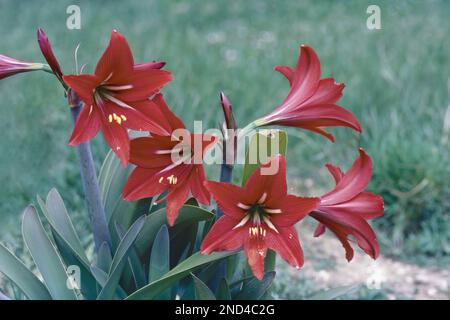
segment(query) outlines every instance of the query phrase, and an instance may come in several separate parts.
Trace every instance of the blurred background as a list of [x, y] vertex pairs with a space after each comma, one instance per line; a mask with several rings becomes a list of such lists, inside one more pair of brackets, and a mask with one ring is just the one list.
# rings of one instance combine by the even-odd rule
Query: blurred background
[[[164, 91], [169, 104], [183, 119], [189, 128], [193, 126], [193, 120], [203, 120], [205, 127], [216, 127], [222, 120], [218, 93], [222, 89], [232, 101], [238, 123], [242, 127], [276, 107], [288, 91], [288, 84], [272, 67], [279, 64], [295, 65], [300, 43], [313, 46], [321, 59], [323, 76], [331, 76], [347, 85], [339, 104], [354, 112], [364, 127], [363, 135], [358, 135], [348, 129], [332, 129], [337, 141], [334, 145], [320, 136], [300, 130], [289, 130], [289, 185], [293, 192], [318, 196], [333, 185], [323, 165], [330, 161], [347, 169], [356, 157], [356, 146], [363, 146], [374, 159], [374, 175], [369, 189], [384, 196], [386, 204], [385, 216], [373, 223], [381, 246], [381, 257], [375, 262], [359, 252], [351, 263], [346, 262], [343, 249], [337, 240], [327, 234], [319, 240], [312, 237], [314, 223], [306, 219], [300, 229], [306, 263], [301, 272], [279, 263], [275, 287], [276, 297], [283, 299], [302, 299], [323, 288], [351, 286], [352, 290], [345, 299], [450, 299], [450, 151], [450, 1], [267, 1], [257, 0], [235, 1], [12, 1], [0, 0], [0, 29], [2, 33], [0, 53], [24, 60], [43, 61], [36, 40], [36, 29], [41, 26], [47, 32], [65, 73], [74, 73], [74, 50], [79, 43], [78, 62], [86, 65], [86, 72], [91, 72], [107, 44], [111, 30], [117, 28], [127, 37], [137, 62], [163, 59], [176, 78]], [[59, 190], [78, 222], [76, 227], [83, 232], [87, 227], [75, 150], [67, 145], [72, 126], [70, 115], [61, 89], [54, 78], [44, 73], [29, 73], [0, 81], [0, 182], [0, 239], [20, 249], [20, 215], [24, 207], [35, 200], [36, 194], [45, 195], [53, 186]], [[66, 8], [74, 3], [81, 8], [81, 30], [68, 30]], [[381, 30], [368, 30], [366, 9], [373, 3], [381, 8]], [[108, 150], [100, 136], [92, 142], [98, 168]], [[217, 168], [210, 168], [208, 178], [217, 179]]]

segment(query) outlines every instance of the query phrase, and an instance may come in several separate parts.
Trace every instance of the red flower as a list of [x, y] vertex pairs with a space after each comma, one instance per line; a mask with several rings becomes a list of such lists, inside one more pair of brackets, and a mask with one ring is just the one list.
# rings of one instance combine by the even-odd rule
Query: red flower
[[363, 192], [370, 180], [372, 175], [372, 163], [371, 159], [364, 150], [360, 148], [359, 152], [360, 156], [353, 164], [351, 168], [344, 174], [341, 169], [331, 164], [327, 164], [328, 169], [335, 180], [336, 187], [321, 197], [320, 204], [310, 215], [320, 222], [315, 232], [314, 236], [318, 237], [324, 233], [327, 227], [331, 230], [341, 242], [345, 249], [347, 261], [351, 261], [354, 253], [347, 236], [352, 235], [361, 249], [362, 249], [375, 260], [379, 253], [379, 246], [374, 232], [367, 222], [367, 220], [383, 216], [384, 206], [382, 197], [369, 192]]
[[168, 134], [168, 129], [163, 116], [156, 105], [148, 99], [172, 79], [171, 72], [155, 69], [155, 63], [151, 63], [150, 67], [146, 64], [135, 66], [131, 51], [125, 38], [118, 31], [112, 31], [109, 45], [97, 65], [94, 74], [70, 75], [63, 76], [64, 81], [74, 90], [85, 104], [76, 122], [69, 144], [74, 145], [84, 142], [94, 137], [101, 128], [104, 137], [112, 149], [119, 157], [123, 164], [127, 164], [129, 157], [129, 140], [126, 128], [137, 130], [149, 131], [156, 134]]
[[334, 137], [329, 133], [322, 128], [334, 126], [342, 126], [349, 127], [359, 132], [362, 131], [361, 125], [351, 112], [335, 104], [340, 98], [345, 85], [343, 83], [337, 84], [333, 78], [328, 78], [320, 79], [321, 71], [320, 61], [314, 50], [310, 47], [303, 45], [300, 48], [300, 53], [295, 70], [288, 66], [278, 66], [274, 68], [284, 75], [289, 82], [291, 87], [289, 93], [283, 101], [274, 111], [262, 118], [256, 121], [256, 125], [260, 126], [265, 125], [281, 125], [301, 128], [315, 132], [323, 135], [334, 142]]
[[[209, 254], [214, 251], [233, 250], [244, 247], [250, 266], [256, 278], [262, 279], [264, 274], [264, 261], [268, 248], [277, 251], [290, 265], [300, 268], [303, 264], [303, 254], [294, 225], [303, 218], [319, 204], [319, 198], [303, 198], [287, 194], [286, 177], [286, 163], [284, 157], [276, 156], [257, 170], [249, 179], [243, 188], [232, 184], [219, 182], [207, 181], [205, 185], [224, 213], [213, 226], [203, 241], [201, 251], [205, 254]], [[262, 169], [279, 165], [277, 173], [272, 175], [262, 175]]]
[[38, 41], [41, 51], [43, 55], [50, 67], [53, 72], [60, 82], [63, 83], [63, 74], [60, 66], [54, 54], [50, 43], [47, 36], [44, 31], [40, 28], [37, 31], [37, 35]]
[[38, 70], [44, 70], [44, 65], [40, 63], [27, 62], [18, 60], [4, 55], [0, 55], [0, 80], [16, 74], [26, 72]]
[[[164, 136], [156, 135], [138, 138], [131, 140], [130, 162], [137, 166], [128, 179], [123, 189], [123, 197], [129, 201], [133, 201], [157, 195], [167, 191], [165, 198], [167, 202], [167, 217], [169, 224], [173, 225], [178, 215], [179, 210], [187, 200], [190, 192], [201, 203], [207, 205], [210, 201], [210, 195], [204, 186], [205, 174], [201, 161], [205, 151], [216, 142], [216, 137], [199, 134], [189, 134], [182, 122], [167, 106], [162, 95], [158, 93], [153, 100], [160, 108], [170, 126], [171, 135]], [[173, 134], [176, 129], [184, 129], [188, 142], [177, 138]], [[177, 161], [173, 162], [173, 155], [183, 154]], [[201, 151], [195, 149], [199, 142]]]

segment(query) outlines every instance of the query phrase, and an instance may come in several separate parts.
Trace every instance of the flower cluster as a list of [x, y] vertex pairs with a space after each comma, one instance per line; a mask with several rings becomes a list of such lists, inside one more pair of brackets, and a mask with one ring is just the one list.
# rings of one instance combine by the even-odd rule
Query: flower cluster
[[[379, 248], [376, 236], [367, 220], [383, 216], [383, 198], [365, 190], [372, 176], [372, 160], [366, 152], [360, 148], [358, 157], [346, 172], [330, 163], [326, 166], [337, 184], [334, 188], [320, 197], [302, 197], [287, 193], [286, 160], [282, 155], [275, 155], [257, 169], [242, 187], [228, 182], [207, 180], [202, 161], [206, 151], [218, 142], [218, 137], [204, 134], [190, 133], [181, 136], [176, 133], [187, 128], [166, 103], [161, 89], [172, 80], [172, 73], [163, 69], [165, 62], [136, 63], [125, 37], [114, 29], [108, 46], [92, 74], [64, 75], [43, 30], [38, 30], [39, 45], [48, 65], [25, 62], [0, 55], [0, 79], [22, 72], [41, 70], [53, 73], [64, 86], [73, 106], [83, 103], [68, 144], [74, 146], [88, 141], [101, 131], [105, 140], [124, 166], [130, 163], [136, 165], [122, 190], [123, 198], [132, 201], [161, 195], [157, 201], [165, 201], [168, 224], [173, 225], [190, 194], [201, 204], [209, 205], [212, 196], [223, 214], [215, 222], [203, 240], [200, 250], [206, 255], [216, 251], [244, 249], [254, 276], [263, 279], [265, 259], [268, 249], [274, 250], [292, 266], [299, 268], [305, 263], [295, 224], [308, 215], [319, 222], [314, 234], [317, 238], [328, 229], [342, 242], [349, 262], [353, 256], [352, 241], [374, 259], [378, 256]], [[274, 68], [284, 75], [290, 84], [290, 89], [286, 97], [273, 111], [251, 123], [247, 128], [277, 125], [300, 128], [320, 134], [334, 142], [334, 138], [325, 128], [343, 126], [362, 133], [361, 125], [352, 113], [337, 104], [345, 85], [331, 78], [322, 78], [319, 58], [312, 48], [302, 44], [296, 67], [278, 66]], [[225, 117], [224, 132], [238, 128], [229, 99], [221, 92], [221, 101]], [[144, 132], [142, 137], [130, 139], [129, 129]], [[264, 174], [263, 169], [274, 165], [279, 169], [275, 174]], [[224, 133], [224, 139], [238, 140], [238, 135], [228, 136]]]

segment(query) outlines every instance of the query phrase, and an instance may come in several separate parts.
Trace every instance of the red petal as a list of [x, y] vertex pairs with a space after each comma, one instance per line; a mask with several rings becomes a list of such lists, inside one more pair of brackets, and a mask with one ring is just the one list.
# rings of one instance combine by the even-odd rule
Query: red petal
[[273, 214], [270, 217], [271, 222], [273, 222], [275, 226], [279, 226], [288, 227], [293, 225], [298, 222], [302, 219], [317, 207], [320, 202], [320, 198], [305, 198], [299, 197], [292, 195], [287, 195], [282, 201], [281, 213]]
[[351, 250], [348, 249], [349, 246], [347, 238], [350, 234], [354, 236], [359, 246], [370, 256], [375, 260], [377, 258], [379, 251], [379, 246], [374, 231], [366, 221], [360, 216], [343, 212], [335, 213], [332, 211], [321, 212], [315, 211], [310, 215], [322, 223], [336, 235], [345, 247], [347, 252], [347, 259], [350, 260], [353, 255]]
[[326, 229], [325, 225], [321, 223], [319, 223], [316, 228], [314, 233], [314, 237], [318, 237], [325, 233]]
[[128, 78], [121, 84], [126, 85], [132, 85], [132, 88], [128, 90], [118, 91], [116, 95], [118, 99], [129, 102], [140, 101], [148, 98], [155, 94], [158, 91], [165, 85], [172, 80], [172, 74], [168, 71], [164, 70], [152, 69], [144, 69], [140, 70], [134, 70]]
[[151, 100], [159, 106], [161, 111], [165, 116], [172, 130], [172, 131], [176, 129], [182, 128], [186, 128], [185, 127], [183, 123], [168, 106], [166, 103], [162, 94], [158, 94]]
[[244, 216], [246, 211], [237, 206], [240, 203], [246, 205], [251, 205], [252, 203], [248, 202], [247, 191], [241, 187], [228, 183], [219, 182], [211, 181], [206, 181], [204, 184], [206, 188], [211, 194], [218, 204], [218, 205], [225, 215], [240, 221]]
[[328, 212], [330, 209], [334, 212], [345, 212], [349, 214], [354, 214], [359, 216], [365, 219], [371, 219], [379, 217], [383, 215], [384, 209], [384, 203], [382, 197], [372, 193], [367, 192], [363, 192], [358, 195], [350, 200], [345, 202], [333, 205], [329, 207], [324, 206]]
[[290, 85], [292, 86], [292, 82], [294, 74], [294, 70], [291, 67], [287, 66], [281, 65], [275, 67], [275, 70], [281, 73], [288, 80]]
[[126, 128], [120, 125], [115, 122], [109, 123], [105, 116], [100, 116], [102, 123], [101, 129], [103, 134], [104, 138], [110, 147], [116, 154], [119, 158], [123, 166], [125, 166], [128, 164], [130, 147], [129, 144], [129, 138], [128, 133]]
[[244, 244], [244, 248], [248, 259], [248, 263], [254, 275], [257, 279], [262, 280], [264, 276], [264, 265], [265, 259], [267, 252], [267, 245], [262, 237], [247, 237]]
[[105, 110], [110, 113], [115, 113], [119, 116], [124, 115], [126, 120], [122, 121], [122, 124], [128, 128], [139, 131], [148, 131], [154, 134], [163, 135], [169, 135], [169, 126], [164, 116], [157, 105], [151, 101], [147, 100], [145, 100], [138, 102], [133, 102], [128, 105], [131, 107], [121, 107], [109, 101], [106, 105]]
[[336, 185], [341, 180], [344, 175], [343, 171], [338, 167], [333, 165], [334, 164], [328, 163], [327, 162], [326, 166], [330, 173], [333, 177], [335, 181]]
[[134, 64], [133, 56], [125, 37], [115, 30], [112, 30], [111, 36], [109, 44], [99, 61], [96, 67], [95, 74], [103, 81], [108, 79], [107, 84], [124, 84], [128, 79], [132, 73]]
[[178, 216], [180, 208], [184, 205], [189, 195], [189, 186], [187, 181], [183, 181], [183, 182], [172, 189], [169, 193], [166, 198], [167, 202], [166, 208], [167, 212], [167, 219], [170, 226], [174, 226], [173, 225]]
[[287, 193], [286, 176], [286, 161], [284, 157], [278, 154], [270, 159], [253, 173], [246, 183], [245, 188], [251, 200], [251, 203], [256, 203], [265, 195], [266, 200], [264, 202], [269, 207], [279, 207]]
[[334, 136], [326, 131], [320, 128], [306, 125], [302, 125], [298, 127], [300, 127], [306, 130], [308, 130], [322, 135], [328, 139], [333, 143], [335, 142]]
[[93, 96], [93, 92], [98, 85], [102, 81], [95, 75], [84, 74], [80, 75], [66, 75], [62, 77], [64, 81], [71, 89], [75, 91], [82, 101], [83, 100], [87, 105], [91, 105], [94, 103]]
[[328, 104], [335, 104], [342, 96], [342, 92], [346, 84], [341, 83], [337, 84], [333, 78], [326, 78], [320, 80], [317, 90], [308, 100], [306, 103], [309, 105]]
[[361, 147], [359, 150], [360, 155], [338, 183], [335, 188], [321, 197], [321, 205], [328, 205], [341, 203], [349, 200], [353, 198], [364, 190], [371, 179], [372, 173], [372, 160]]
[[300, 49], [300, 53], [297, 65], [293, 73], [293, 76], [291, 82], [291, 88], [287, 96], [277, 109], [276, 108], [275, 113], [282, 111], [284, 112], [288, 112], [298, 106], [307, 99], [311, 97], [318, 88], [320, 77], [320, 62], [314, 50], [310, 47], [302, 45]]
[[142, 137], [131, 140], [130, 145], [130, 162], [140, 167], [147, 168], [152, 168], [165, 167], [170, 165], [173, 163], [170, 154], [158, 154], [158, 151], [162, 151], [171, 150], [176, 144], [176, 142], [171, 141], [169, 137], [159, 137], [153, 136], [151, 137]]
[[160, 69], [164, 67], [166, 63], [167, 62], [161, 61], [153, 61], [151, 62], [147, 62], [139, 64], [135, 64], [134, 66], [134, 70], [141, 70], [156, 69]]
[[206, 180], [204, 169], [202, 165], [195, 165], [191, 173], [189, 180], [190, 187], [193, 197], [198, 200], [200, 204], [209, 205], [210, 203], [210, 195], [207, 189], [205, 188], [204, 183]]
[[234, 250], [239, 248], [243, 246], [244, 240], [247, 235], [247, 229], [242, 228], [232, 229], [240, 222], [226, 216], [222, 216], [216, 221], [202, 242], [200, 250], [205, 254], [209, 254], [214, 251]]
[[89, 106], [84, 105], [81, 110], [76, 121], [72, 134], [69, 140], [69, 145], [74, 146], [87, 141], [93, 138], [98, 132], [100, 128], [101, 124], [100, 116], [98, 112], [92, 105], [88, 107]]
[[161, 193], [166, 189], [165, 185], [159, 183], [156, 174], [161, 170], [157, 169], [150, 169], [137, 167], [133, 171], [126, 182], [123, 188], [122, 193], [123, 197], [128, 201], [134, 201], [145, 198], [151, 197], [157, 195]]
[[265, 240], [268, 247], [280, 254], [282, 258], [288, 262], [292, 266], [299, 268], [304, 264], [303, 252], [296, 231], [294, 227], [289, 227], [285, 228], [278, 228], [279, 233], [276, 233], [270, 229]]

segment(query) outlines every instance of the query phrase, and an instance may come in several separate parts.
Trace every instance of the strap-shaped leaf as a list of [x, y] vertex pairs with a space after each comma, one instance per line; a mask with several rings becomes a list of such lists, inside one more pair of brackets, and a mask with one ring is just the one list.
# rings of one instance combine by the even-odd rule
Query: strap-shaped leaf
[[110, 270], [108, 274], [108, 279], [105, 285], [100, 293], [98, 297], [99, 300], [108, 300], [113, 298], [116, 289], [119, 283], [122, 272], [128, 257], [129, 252], [131, 248], [143, 226], [145, 221], [145, 216], [143, 216], [136, 220], [124, 236], [119, 244], [116, 252], [112, 261]]
[[206, 284], [192, 273], [191, 274], [195, 287], [195, 292], [196, 300], [216, 300], [216, 298], [214, 294]]
[[[145, 224], [143, 228], [136, 241], [135, 246], [139, 254], [142, 256], [149, 251], [157, 234], [161, 227], [163, 225], [167, 223], [166, 212], [165, 207], [148, 215], [146, 218]], [[189, 205], [185, 205], [180, 209], [179, 216], [175, 222], [175, 226], [183, 223], [189, 221], [202, 221], [211, 219], [215, 216], [211, 212], [206, 210], [199, 207]]]
[[[100, 286], [103, 288], [106, 284], [108, 280], [108, 274], [99, 268], [93, 265], [91, 267], [91, 272]], [[118, 299], [123, 299], [127, 296], [125, 291], [119, 286], [118, 286], [115, 293]]]
[[34, 206], [30, 205], [25, 210], [23, 214], [22, 229], [22, 233], [25, 243], [28, 248], [33, 259], [44, 280], [45, 283], [53, 299], [62, 300], [71, 300], [76, 299], [76, 295], [72, 289], [69, 289], [66, 269], [61, 258], [45, 232], [45, 231]]
[[32, 300], [51, 300], [52, 298], [49, 292], [45, 286], [18, 258], [0, 243], [0, 273], [3, 273], [7, 277], [24, 293], [26, 297]]
[[275, 271], [265, 273], [264, 277], [261, 281], [253, 277], [250, 279], [244, 281], [242, 289], [240, 293], [236, 296], [235, 300], [260, 300], [268, 291], [270, 287], [273, 282], [275, 275]]
[[[149, 283], [158, 280], [168, 272], [170, 268], [170, 250], [169, 233], [166, 225], [163, 225], [160, 229], [153, 243], [150, 259], [149, 266], [149, 274], [148, 272]], [[170, 299], [170, 290], [166, 289], [158, 295], [158, 299], [165, 300]]]
[[99, 250], [97, 256], [97, 262], [96, 264], [99, 269], [103, 270], [106, 274], [110, 270], [112, 261], [111, 250], [109, 247], [108, 243], [105, 241], [100, 245]]
[[70, 218], [62, 198], [56, 189], [53, 189], [47, 194], [46, 205], [47, 210], [43, 210], [44, 214], [54, 230], [61, 236], [85, 264], [89, 265], [89, 261], [86, 255], [83, 247]]
[[217, 299], [220, 300], [231, 300], [231, 295], [227, 280], [224, 277], [221, 281], [217, 290]]
[[185, 277], [199, 267], [212, 262], [220, 260], [237, 253], [232, 251], [225, 252], [213, 253], [207, 256], [199, 252], [196, 253], [183, 261], [159, 279], [140, 289], [130, 295], [127, 299], [134, 300], [142, 300], [153, 299], [157, 295], [167, 288], [168, 288], [175, 282]]

